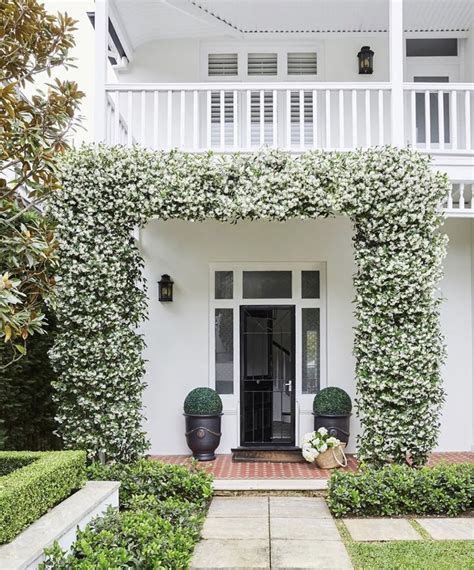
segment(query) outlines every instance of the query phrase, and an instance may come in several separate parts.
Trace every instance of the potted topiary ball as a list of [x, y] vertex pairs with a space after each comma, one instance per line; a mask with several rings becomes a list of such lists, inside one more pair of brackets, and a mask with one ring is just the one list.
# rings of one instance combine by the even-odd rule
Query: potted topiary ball
[[220, 443], [221, 431], [222, 402], [220, 397], [215, 390], [207, 387], [199, 387], [192, 390], [187, 396], [184, 403], [184, 411], [186, 426], [186, 432], [185, 432], [187, 443], [193, 454], [193, 457], [201, 461], [207, 461], [215, 459], [215, 451]]
[[350, 396], [342, 389], [337, 387], [328, 387], [321, 390], [314, 398], [313, 404], [314, 424], [314, 429], [317, 430], [321, 427], [325, 427], [328, 431], [329, 435], [337, 438], [342, 442], [347, 444], [349, 439], [350, 429], [350, 420], [352, 405]]

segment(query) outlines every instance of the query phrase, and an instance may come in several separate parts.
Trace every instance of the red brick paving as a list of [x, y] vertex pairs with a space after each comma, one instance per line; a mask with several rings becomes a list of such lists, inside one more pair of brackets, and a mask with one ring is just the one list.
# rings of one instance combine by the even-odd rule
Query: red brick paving
[[[216, 456], [216, 460], [209, 462], [201, 462], [199, 465], [219, 479], [327, 479], [330, 475], [330, 471], [317, 468], [314, 464], [304, 463], [275, 463], [253, 462], [233, 462], [230, 454], [221, 454]], [[448, 453], [434, 453], [427, 464], [434, 465], [443, 461], [449, 463], [474, 463], [474, 452], [452, 452]], [[191, 463], [191, 457], [186, 455], [156, 455], [151, 458], [172, 464], [187, 464]], [[357, 461], [355, 457], [348, 455], [348, 469], [354, 472], [357, 468]]]

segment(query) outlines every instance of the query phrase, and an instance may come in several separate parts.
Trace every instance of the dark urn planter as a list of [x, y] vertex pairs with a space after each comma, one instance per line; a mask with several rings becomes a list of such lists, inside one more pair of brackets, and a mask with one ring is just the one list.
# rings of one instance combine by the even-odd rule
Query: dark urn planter
[[193, 454], [194, 458], [200, 461], [209, 461], [215, 459], [215, 451], [219, 445], [221, 437], [221, 418], [222, 414], [216, 415], [198, 415], [184, 414], [185, 418], [186, 428], [185, 434], [187, 443]]
[[350, 428], [350, 418], [351, 414], [333, 415], [320, 415], [314, 414], [314, 429], [317, 430], [322, 427], [326, 428], [328, 430], [328, 434], [337, 438], [342, 442], [347, 444], [349, 440]]

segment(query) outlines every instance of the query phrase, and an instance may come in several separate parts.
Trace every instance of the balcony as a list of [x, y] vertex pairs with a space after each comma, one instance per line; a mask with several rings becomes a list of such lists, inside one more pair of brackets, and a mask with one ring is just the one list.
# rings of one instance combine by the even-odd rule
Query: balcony
[[[210, 149], [220, 152], [251, 151], [264, 146], [276, 147], [296, 152], [312, 149], [331, 149], [344, 150], [392, 143], [391, 122], [391, 88], [389, 83], [273, 83], [254, 84], [230, 83], [142, 84], [115, 84], [106, 86], [107, 97], [106, 140], [108, 144], [137, 144], [154, 149], [177, 149], [201, 153]], [[442, 84], [408, 83], [404, 85], [405, 120], [403, 127], [405, 145], [434, 154], [474, 155], [474, 84]]]

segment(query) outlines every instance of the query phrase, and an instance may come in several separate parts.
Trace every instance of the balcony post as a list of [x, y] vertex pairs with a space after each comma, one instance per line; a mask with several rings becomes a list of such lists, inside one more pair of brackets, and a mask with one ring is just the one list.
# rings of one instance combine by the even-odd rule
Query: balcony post
[[392, 144], [398, 146], [404, 146], [404, 103], [403, 80], [404, 39], [403, 16], [403, 0], [389, 0], [389, 38], [390, 60], [391, 103], [391, 134]]
[[104, 142], [106, 137], [106, 107], [105, 88], [107, 76], [108, 40], [108, 0], [95, 0], [95, 20], [94, 18], [95, 34], [95, 97], [94, 130], [96, 143]]

